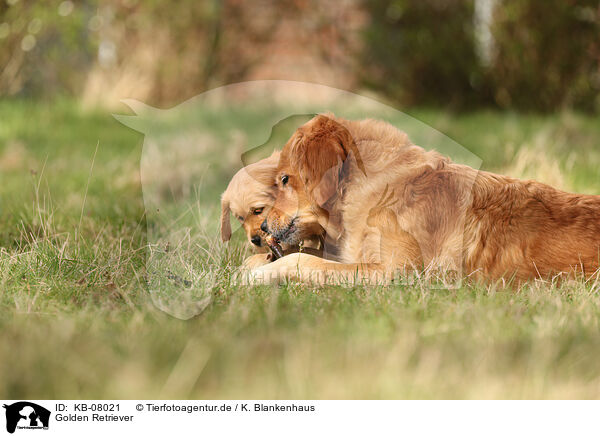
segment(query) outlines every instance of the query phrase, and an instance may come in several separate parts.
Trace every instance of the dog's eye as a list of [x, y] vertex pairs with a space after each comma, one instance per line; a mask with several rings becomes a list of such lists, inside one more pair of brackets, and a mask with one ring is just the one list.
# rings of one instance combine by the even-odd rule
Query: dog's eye
[[254, 209], [253, 213], [254, 215], [258, 215], [262, 214], [263, 210], [263, 208], [256, 208], [258, 209]]
[[282, 185], [286, 185], [287, 184], [289, 179], [288, 175], [283, 175], [281, 178]]
[[244, 218], [240, 216], [237, 216], [238, 221], [243, 222], [244, 220]]

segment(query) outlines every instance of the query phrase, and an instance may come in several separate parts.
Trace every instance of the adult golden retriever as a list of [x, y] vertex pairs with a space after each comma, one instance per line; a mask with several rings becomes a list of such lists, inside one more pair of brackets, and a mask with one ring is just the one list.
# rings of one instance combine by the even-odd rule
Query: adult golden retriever
[[351, 121], [326, 114], [317, 116], [299, 128], [287, 142], [280, 157], [276, 177], [277, 191], [275, 201], [261, 227], [283, 242], [293, 243], [325, 232], [336, 240], [339, 248], [339, 261], [326, 260], [302, 253], [287, 256], [252, 271], [254, 279], [270, 281], [288, 277], [321, 281], [331, 278], [357, 279], [389, 274], [400, 269], [433, 267], [456, 271], [476, 278], [524, 280], [549, 277], [559, 273], [578, 273], [588, 277], [598, 270], [600, 254], [600, 196], [571, 194], [534, 181], [523, 181], [460, 165], [434, 151], [426, 151], [410, 142], [407, 135], [385, 122], [374, 120]]

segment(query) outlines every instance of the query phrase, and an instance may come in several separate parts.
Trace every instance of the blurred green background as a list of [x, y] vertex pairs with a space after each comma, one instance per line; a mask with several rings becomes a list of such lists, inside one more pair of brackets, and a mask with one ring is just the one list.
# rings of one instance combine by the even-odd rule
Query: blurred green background
[[[261, 119], [268, 114], [261, 106], [231, 113], [190, 111], [171, 121], [162, 139], [190, 151], [168, 165], [157, 162], [157, 171], [197, 202], [197, 215], [206, 229], [190, 228], [189, 249], [200, 265], [182, 279], [194, 281], [204, 267], [218, 265], [220, 274], [198, 316], [186, 321], [167, 315], [148, 298], [146, 269], [147, 217], [139, 175], [144, 136], [113, 119], [112, 112], [131, 114], [119, 101], [132, 98], [166, 109], [213, 88], [241, 81], [279, 79], [313, 82], [350, 91], [387, 103], [446, 135], [483, 160], [482, 168], [521, 178], [534, 178], [565, 190], [600, 195], [600, 1], [481, 0], [363, 1], [352, 0], [166, 1], [149, 0], [59, 1], [0, 0], [0, 375], [1, 398], [600, 398], [600, 280], [529, 284], [517, 290], [500, 284], [468, 285], [458, 289], [430, 289], [427, 285], [379, 287], [237, 286], [229, 278], [249, 252], [239, 231], [229, 245], [218, 239], [219, 195], [240, 165], [239, 154], [254, 145]], [[283, 142], [289, 133], [281, 133], [273, 140]], [[431, 145], [423, 134], [418, 145]], [[202, 114], [210, 123], [196, 122]]]
[[67, 95], [90, 105], [116, 105], [120, 97], [136, 98], [153, 105], [171, 106], [208, 89], [225, 84], [256, 79], [282, 79], [315, 82], [348, 90], [373, 90], [381, 99], [405, 106], [429, 104], [445, 108], [471, 110], [480, 106], [547, 111], [568, 107], [595, 112], [600, 108], [600, 6], [597, 0], [408, 0], [336, 1], [297, 0], [244, 2], [237, 0], [168, 1], [110, 0], [55, 1], [3, 0], [0, 4], [0, 95], [50, 98]]

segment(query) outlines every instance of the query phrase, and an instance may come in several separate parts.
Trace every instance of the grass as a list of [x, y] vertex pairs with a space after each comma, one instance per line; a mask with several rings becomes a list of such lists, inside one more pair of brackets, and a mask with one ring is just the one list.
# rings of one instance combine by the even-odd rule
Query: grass
[[[0, 398], [600, 398], [600, 296], [597, 283], [531, 284], [515, 291], [495, 286], [468, 286], [458, 289], [431, 289], [421, 286], [315, 288], [291, 283], [277, 287], [236, 287], [228, 279], [245, 254], [240, 231], [229, 247], [217, 242], [218, 196], [234, 170], [240, 152], [264, 141], [252, 113], [243, 114], [242, 134], [210, 118], [211, 136], [205, 128], [161, 131], [150, 139], [158, 144], [184, 142], [207, 167], [183, 166], [175, 155], [170, 165], [149, 166], [169, 187], [165, 192], [149, 190], [141, 185], [140, 166], [144, 137], [102, 112], [82, 112], [70, 101], [48, 102], [0, 101], [0, 374]], [[410, 114], [441, 131], [482, 159], [485, 169], [544, 180], [574, 191], [600, 194], [600, 126], [593, 117], [570, 113], [545, 116], [484, 111], [459, 116], [422, 108]], [[147, 286], [153, 279], [145, 261], [149, 243], [160, 256], [187, 255], [186, 268], [174, 272], [195, 286], [174, 286], [174, 293], [161, 295], [166, 311], [195, 316], [185, 321], [159, 310]], [[178, 223], [186, 230], [170, 250], [160, 250], [162, 223], [148, 207], [154, 195], [173, 216], [180, 212], [176, 199], [193, 200], [197, 207]], [[210, 288], [194, 293], [208, 265], [214, 269]], [[235, 151], [215, 153], [214, 147], [226, 141]], [[283, 126], [270, 140], [280, 142], [291, 126]], [[206, 118], [190, 116], [190, 123]]]

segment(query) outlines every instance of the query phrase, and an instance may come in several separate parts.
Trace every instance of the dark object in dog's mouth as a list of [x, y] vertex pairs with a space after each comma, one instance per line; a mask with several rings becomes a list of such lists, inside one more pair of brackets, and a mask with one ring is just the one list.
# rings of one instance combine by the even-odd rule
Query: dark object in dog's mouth
[[274, 236], [269, 234], [265, 239], [265, 241], [269, 247], [272, 252], [273, 256], [273, 260], [276, 260], [284, 256], [284, 254], [278, 240]]

